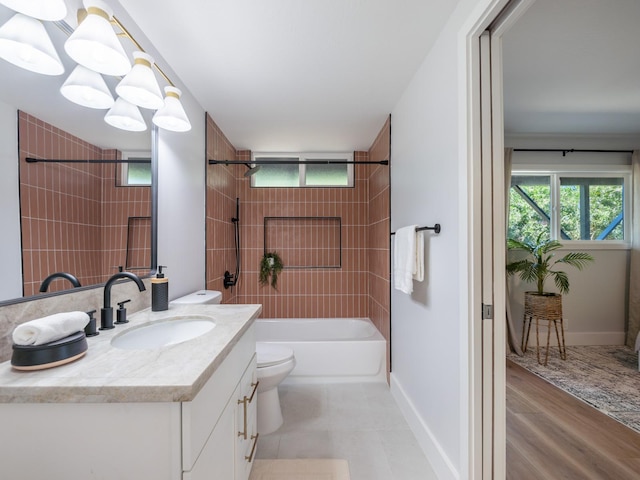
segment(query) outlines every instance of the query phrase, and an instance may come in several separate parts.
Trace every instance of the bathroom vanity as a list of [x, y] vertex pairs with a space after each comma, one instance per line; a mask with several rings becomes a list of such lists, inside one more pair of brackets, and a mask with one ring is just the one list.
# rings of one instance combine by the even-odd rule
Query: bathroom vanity
[[[196, 480], [201, 479], [246, 480], [249, 476], [257, 442], [256, 421], [256, 371], [254, 322], [261, 310], [261, 305], [196, 305], [173, 307], [164, 312], [141, 311], [131, 316], [130, 323], [88, 339], [89, 347], [85, 357], [73, 363], [48, 370], [21, 372], [12, 369], [9, 361], [0, 365], [0, 462], [3, 478], [92, 479], [113, 479]], [[207, 332], [177, 344], [151, 348], [131, 344], [124, 348], [113, 347], [112, 340], [149, 325], [193, 319], [210, 319], [216, 325]]]

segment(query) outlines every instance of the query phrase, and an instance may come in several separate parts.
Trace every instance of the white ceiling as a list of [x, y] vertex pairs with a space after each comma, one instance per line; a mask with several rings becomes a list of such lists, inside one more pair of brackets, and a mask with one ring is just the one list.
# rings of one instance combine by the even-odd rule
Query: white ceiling
[[423, 59], [457, 3], [453, 0], [195, 0], [188, 2], [161, 2], [160, 8], [157, 0], [119, 0], [184, 84], [237, 148], [258, 151], [338, 151], [368, 148]]
[[504, 96], [506, 132], [512, 134], [639, 135], [640, 128], [640, 0], [536, 0], [504, 38]]
[[[119, 0], [121, 4], [176, 76], [173, 80], [190, 91], [237, 148], [259, 151], [342, 151], [368, 148], [457, 3], [453, 0], [192, 0], [188, 3], [151, 0]], [[640, 135], [640, 0], [537, 0], [504, 37], [504, 86], [506, 130], [508, 134], [597, 134]], [[4, 79], [0, 100], [20, 104], [20, 108], [69, 131], [97, 145], [136, 149], [149, 144], [149, 134], [136, 135], [106, 126], [102, 120], [105, 111], [91, 111], [64, 100], [57, 91], [67, 74], [57, 77], [40, 76], [0, 61], [0, 76]], [[59, 52], [69, 74], [73, 66], [60, 47]], [[65, 38], [54, 25], [47, 23], [51, 36]], [[0, 5], [0, 22], [12, 13]], [[8, 88], [13, 77], [17, 91]], [[68, 0], [71, 5], [79, 5], [81, 0]]]

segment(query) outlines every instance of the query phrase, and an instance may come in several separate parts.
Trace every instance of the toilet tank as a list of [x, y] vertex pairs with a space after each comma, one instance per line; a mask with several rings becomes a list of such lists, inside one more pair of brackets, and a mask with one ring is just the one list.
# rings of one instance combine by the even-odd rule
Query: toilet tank
[[210, 290], [199, 290], [171, 301], [170, 304], [173, 305], [186, 305], [209, 304], [221, 304], [222, 294], [220, 291]]

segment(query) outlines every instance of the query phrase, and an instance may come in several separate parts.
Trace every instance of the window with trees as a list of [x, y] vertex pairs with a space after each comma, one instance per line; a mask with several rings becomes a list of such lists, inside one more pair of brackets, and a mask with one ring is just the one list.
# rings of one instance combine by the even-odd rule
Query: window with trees
[[576, 169], [559, 171], [521, 171], [514, 169], [512, 173], [509, 203], [508, 237], [521, 240], [534, 241], [541, 233], [546, 232], [549, 238], [559, 240], [564, 244], [574, 242], [589, 242], [625, 246], [629, 243], [628, 207], [631, 177], [630, 168], [623, 167], [583, 170]]

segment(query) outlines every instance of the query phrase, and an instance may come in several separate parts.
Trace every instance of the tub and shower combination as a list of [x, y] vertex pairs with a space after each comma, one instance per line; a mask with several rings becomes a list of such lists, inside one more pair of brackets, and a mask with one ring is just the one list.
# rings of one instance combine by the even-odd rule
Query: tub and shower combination
[[366, 318], [348, 318], [304, 319], [257, 319], [256, 324], [256, 341], [283, 345], [293, 349], [296, 360], [296, 366], [287, 378], [285, 383], [386, 381], [386, 341], [370, 320]]

